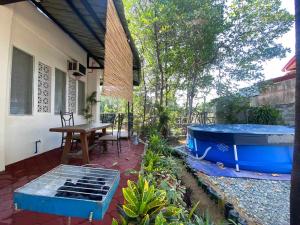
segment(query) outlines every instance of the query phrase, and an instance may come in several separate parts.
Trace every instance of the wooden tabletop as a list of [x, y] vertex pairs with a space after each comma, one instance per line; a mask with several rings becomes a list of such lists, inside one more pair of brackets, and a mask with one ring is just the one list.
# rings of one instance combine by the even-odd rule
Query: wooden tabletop
[[50, 128], [49, 131], [52, 132], [66, 132], [83, 133], [89, 133], [97, 130], [104, 129], [113, 125], [110, 123], [92, 123], [90, 124], [83, 124], [72, 126], [60, 127], [54, 128]]

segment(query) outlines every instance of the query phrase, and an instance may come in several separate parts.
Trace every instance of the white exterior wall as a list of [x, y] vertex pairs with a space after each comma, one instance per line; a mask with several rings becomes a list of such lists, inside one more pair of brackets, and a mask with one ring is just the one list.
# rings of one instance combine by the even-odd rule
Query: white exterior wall
[[0, 6], [0, 28], [1, 26], [0, 35], [0, 171], [4, 170], [5, 166], [5, 140], [6, 126], [6, 122], [7, 108], [6, 110], [7, 102], [7, 88], [9, 68], [9, 61], [10, 61], [9, 57], [11, 38], [11, 31], [13, 12], [9, 10], [4, 7]]
[[[22, 2], [0, 7], [0, 111], [0, 170], [4, 170], [4, 166], [35, 155], [35, 141], [42, 140], [38, 147], [38, 154], [60, 146], [61, 138], [61, 133], [50, 133], [48, 128], [61, 126], [60, 115], [54, 115], [55, 77], [55, 67], [67, 73], [67, 60], [74, 59], [86, 66], [86, 52], [55, 24], [40, 12], [33, 5], [28, 2]], [[32, 115], [10, 115], [10, 86], [11, 74], [12, 52], [14, 46], [26, 52], [34, 57], [33, 92], [33, 108]], [[51, 67], [51, 113], [37, 113], [37, 95], [38, 63], [39, 61]], [[80, 124], [86, 122], [82, 116], [74, 115], [75, 124]], [[95, 86], [90, 87], [86, 84], [85, 90], [90, 93], [93, 89], [97, 90]], [[95, 70], [93, 70], [93, 80], [101, 74]], [[66, 93], [66, 110], [68, 110], [68, 93]], [[86, 78], [81, 79], [87, 83]], [[79, 100], [76, 96], [77, 106]], [[68, 75], [67, 77], [67, 86], [68, 84]]]
[[97, 98], [98, 104], [95, 105], [92, 110], [93, 117], [93, 121], [96, 122], [100, 122], [100, 96], [102, 89], [101, 91], [100, 82], [100, 78], [103, 74], [103, 70], [91, 70], [91, 72], [88, 77], [87, 84], [87, 95], [91, 95], [95, 90], [98, 93]]

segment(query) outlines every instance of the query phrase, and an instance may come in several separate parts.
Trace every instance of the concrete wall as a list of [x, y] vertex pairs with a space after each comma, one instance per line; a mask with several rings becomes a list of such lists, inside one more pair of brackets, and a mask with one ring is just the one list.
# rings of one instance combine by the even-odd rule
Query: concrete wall
[[[57, 133], [50, 133], [48, 128], [60, 126], [60, 116], [54, 114], [54, 101], [55, 67], [67, 73], [67, 61], [72, 59], [76, 60], [86, 66], [86, 52], [79, 46], [65, 33], [49, 19], [39, 11], [28, 1], [4, 6], [0, 6], [0, 111], [0, 170], [4, 170], [4, 166], [32, 156], [34, 155], [35, 147], [35, 141], [41, 140], [38, 149], [38, 154], [60, 146], [61, 134]], [[12, 52], [14, 46], [26, 52], [34, 57], [33, 92], [33, 111], [32, 115], [10, 115], [9, 111], [10, 103], [10, 86], [11, 74]], [[39, 61], [51, 67], [51, 113], [37, 113], [37, 87], [38, 65]], [[97, 89], [97, 83], [95, 83], [100, 76], [99, 70], [91, 70], [87, 77], [91, 75], [94, 85], [86, 85], [85, 89], [88, 94]], [[83, 117], [76, 114], [75, 119], [76, 124], [84, 123], [85, 121]], [[86, 77], [81, 80], [87, 83]], [[67, 75], [67, 85], [69, 79]]]
[[285, 123], [289, 125], [294, 126], [295, 124], [295, 103], [291, 103], [289, 104], [278, 104], [273, 107], [277, 108], [281, 113]]
[[252, 97], [250, 102], [251, 106], [270, 105], [276, 108], [281, 111], [285, 124], [294, 125], [295, 111], [295, 85], [296, 80], [294, 79], [290, 79], [272, 84], [265, 88], [259, 96]]
[[295, 79], [290, 79], [288, 80], [287, 80], [271, 84], [264, 89], [259, 96], [256, 96], [251, 99], [251, 104], [254, 106], [259, 105], [272, 104], [270, 105], [281, 104], [287, 104], [294, 103], [295, 101]]

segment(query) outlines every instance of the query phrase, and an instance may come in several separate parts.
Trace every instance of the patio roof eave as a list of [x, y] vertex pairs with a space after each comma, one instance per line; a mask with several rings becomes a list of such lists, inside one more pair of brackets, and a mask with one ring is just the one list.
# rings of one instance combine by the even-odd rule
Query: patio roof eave
[[[88, 56], [93, 58], [99, 65], [99, 68], [104, 68], [105, 37], [106, 31], [106, 22], [107, 0], [87, 0], [83, 1], [63, 0], [45, 0], [41, 1], [37, 0], [28, 0], [34, 4], [38, 8], [49, 18], [74, 40], [80, 47], [86, 51]], [[133, 56], [133, 66], [134, 74], [133, 85], [139, 85], [140, 81], [140, 60], [138, 52], [131, 36], [125, 16], [122, 0], [113, 0], [120, 20], [127, 37]], [[27, 0], [1, 0], [0, 5], [14, 3]]]
[[[86, 2], [87, 5], [89, 1], [83, 1], [76, 2], [76, 4], [69, 0], [51, 0], [43, 1], [31, 0], [32, 3], [37, 7], [66, 33], [81, 47], [99, 64], [100, 68], [104, 68], [104, 44], [105, 28], [99, 29], [98, 25], [93, 18], [93, 16], [86, 8], [85, 4], [82, 4], [82, 2]], [[98, 13], [103, 17], [98, 19], [105, 22], [106, 17], [105, 6], [106, 8], [105, 1], [99, 1], [97, 7], [103, 10]]]

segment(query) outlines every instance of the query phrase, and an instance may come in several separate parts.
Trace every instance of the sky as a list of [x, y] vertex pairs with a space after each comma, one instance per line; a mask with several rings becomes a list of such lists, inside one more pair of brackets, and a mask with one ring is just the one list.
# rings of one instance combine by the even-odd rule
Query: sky
[[[263, 63], [264, 72], [263, 70], [265, 80], [285, 75], [285, 73], [281, 71], [283, 68], [295, 54], [295, 28], [293, 24], [293, 27], [291, 27], [290, 31], [285, 34], [277, 40], [275, 42], [280, 43], [285, 47], [290, 49], [290, 52], [286, 54], [286, 57], [280, 59], [276, 58], [272, 59]], [[282, 4], [282, 8], [284, 8], [288, 10], [291, 14], [295, 15], [294, 4], [294, 0], [281, 0]], [[242, 82], [238, 83], [238, 88], [242, 88], [250, 86], [254, 83], [250, 81], [251, 82]], [[214, 90], [210, 94], [207, 99], [209, 100], [213, 99], [217, 97], [217, 95]], [[200, 102], [202, 101], [200, 98]]]
[[[290, 53], [287, 53], [285, 58], [280, 59], [276, 58], [265, 62], [263, 65], [264, 71], [264, 75], [266, 80], [277, 77], [282, 76], [285, 74], [282, 70], [282, 69], [295, 54], [295, 27], [293, 26], [290, 31], [277, 40], [277, 42], [282, 44], [285, 47], [290, 48]], [[282, 4], [282, 7], [288, 10], [291, 14], [295, 15], [294, 6], [294, 0], [281, 0]], [[211, 91], [207, 97], [206, 95], [206, 100], [209, 101], [217, 97], [217, 95], [215, 91]], [[194, 106], [198, 104], [203, 102], [203, 98], [199, 96], [197, 97], [196, 97], [194, 102]], [[178, 104], [181, 105], [185, 104], [186, 99], [185, 98], [185, 97], [179, 97], [178, 100]], [[239, 84], [239, 88], [250, 86], [252, 83], [243, 82]], [[179, 93], [184, 95], [185, 96], [184, 93]]]
[[[284, 47], [287, 47], [291, 49], [291, 52], [287, 54], [286, 58], [280, 59], [275, 59], [268, 61], [264, 63], [264, 71], [265, 79], [268, 79], [284, 75], [284, 74], [281, 70], [286, 64], [295, 54], [295, 27], [293, 26], [291, 30], [276, 41], [278, 41], [278, 43], [282, 43]], [[294, 0], [282, 0], [282, 7], [287, 9], [291, 14], [295, 15], [294, 6]]]

